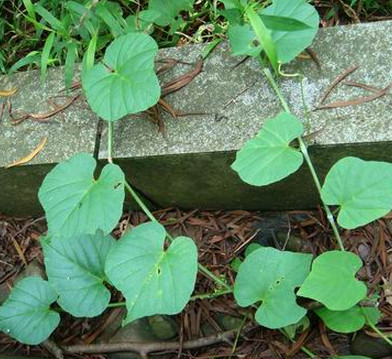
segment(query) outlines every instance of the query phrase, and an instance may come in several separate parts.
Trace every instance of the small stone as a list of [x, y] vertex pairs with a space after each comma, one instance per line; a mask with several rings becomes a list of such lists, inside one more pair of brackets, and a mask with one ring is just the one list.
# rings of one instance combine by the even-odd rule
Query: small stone
[[168, 316], [160, 315], [155, 315], [147, 318], [151, 330], [155, 337], [162, 340], [169, 340], [175, 338], [178, 334], [178, 327], [177, 323], [173, 319]]
[[366, 356], [375, 359], [383, 358], [387, 356], [392, 354], [392, 347], [381, 338], [374, 338], [369, 336], [362, 331], [355, 335], [355, 337], [351, 344], [351, 350], [352, 354]]

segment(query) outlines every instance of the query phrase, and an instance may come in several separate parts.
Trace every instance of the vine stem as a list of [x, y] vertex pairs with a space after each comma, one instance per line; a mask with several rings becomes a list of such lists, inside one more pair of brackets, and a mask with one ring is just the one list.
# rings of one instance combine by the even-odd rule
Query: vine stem
[[114, 125], [112, 121], [109, 121], [108, 124], [108, 159], [107, 159], [109, 163], [113, 163], [113, 138], [114, 140], [113, 131]]
[[[306, 145], [302, 138], [298, 137], [299, 146], [302, 153], [307, 164], [320, 197], [329, 222], [332, 228], [337, 241], [339, 246], [342, 251], [345, 251], [345, 249], [334, 217], [329, 207], [325, 203], [322, 199], [321, 193], [322, 189], [321, 184], [312, 162]], [[283, 96], [279, 87], [274, 77], [268, 67], [266, 67], [262, 59], [259, 58], [262, 70], [265, 76], [274, 90], [283, 108], [287, 113], [291, 113], [290, 109], [287, 102]]]
[[[152, 213], [144, 203], [142, 199], [127, 181], [124, 182], [125, 187], [131, 195], [142, 210], [152, 222], [159, 223], [158, 221]], [[226, 289], [224, 294], [232, 293], [234, 289], [223, 280], [217, 276], [204, 266], [198, 262], [198, 269], [215, 282]], [[108, 162], [112, 164], [113, 152], [113, 122], [108, 122]], [[166, 231], [168, 239], [172, 242], [173, 240], [172, 236]]]
[[371, 328], [387, 343], [391, 346], [392, 346], [392, 341], [380, 330], [377, 327], [369, 318], [366, 312], [362, 307], [361, 310], [361, 311], [366, 320], [366, 324]]
[[[232, 293], [231, 289], [226, 289], [215, 292], [198, 294], [191, 297], [190, 300], [191, 301], [208, 299], [212, 299], [228, 294]], [[115, 308], [127, 306], [125, 301], [123, 302], [116, 302], [108, 304], [108, 308]]]

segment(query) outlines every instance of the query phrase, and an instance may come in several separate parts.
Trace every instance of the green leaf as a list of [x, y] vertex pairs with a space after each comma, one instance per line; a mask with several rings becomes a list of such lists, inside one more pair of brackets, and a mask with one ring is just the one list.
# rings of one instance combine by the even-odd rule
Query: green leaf
[[45, 266], [50, 284], [55, 288], [59, 295], [58, 303], [62, 308], [76, 317], [92, 317], [100, 315], [107, 307], [112, 293], [105, 287], [103, 283], [106, 278], [104, 268], [107, 255], [115, 241], [110, 235], [104, 236], [100, 230], [94, 235], [87, 235], [75, 236], [67, 238], [61, 237], [47, 237], [41, 240], [42, 245], [45, 257]]
[[258, 14], [267, 28], [271, 30], [282, 31], [296, 31], [310, 29], [311, 27], [307, 24], [301, 21], [296, 20], [296, 19], [283, 16], [270, 15], [262, 14]]
[[249, 256], [250, 254], [259, 249], [263, 247], [260, 244], [256, 243], [252, 243], [248, 245], [245, 251], [245, 257]]
[[138, 226], [133, 229], [117, 242], [109, 253], [106, 264], [106, 274], [115, 287], [123, 293], [126, 298], [128, 313], [125, 323], [131, 322], [135, 319], [156, 314], [166, 314], [171, 315], [181, 312], [189, 300], [195, 285], [197, 270], [197, 248], [191, 239], [186, 237], [178, 237], [173, 241], [168, 249], [164, 251], [164, 242], [166, 235], [165, 227], [157, 223], [149, 222]]
[[292, 60], [305, 49], [310, 46], [318, 30], [319, 16], [315, 8], [304, 0], [273, 0], [273, 4], [262, 10], [261, 15], [268, 15], [284, 17], [299, 21], [300, 22], [309, 26], [309, 28], [297, 31], [283, 31], [273, 30], [271, 34], [272, 39], [276, 47], [277, 55], [279, 62], [286, 63]]
[[306, 331], [310, 326], [310, 321], [308, 317], [304, 316], [300, 321], [294, 324], [292, 324], [283, 328], [284, 331], [291, 340], [295, 338], [298, 333], [302, 333]]
[[202, 57], [204, 61], [210, 54], [223, 40], [222, 38], [217, 38], [212, 41], [208, 43], [202, 52]]
[[322, 198], [325, 203], [329, 205], [340, 205], [340, 210], [338, 220], [339, 225], [347, 229], [352, 229], [369, 223], [376, 219], [385, 215], [392, 209], [392, 164], [383, 162], [369, 161], [364, 161], [358, 158], [352, 157], [345, 157], [336, 163], [329, 172], [322, 188]]
[[262, 186], [279, 181], [296, 171], [303, 164], [303, 157], [300, 151], [290, 147], [290, 142], [303, 134], [303, 125], [297, 118], [287, 112], [282, 112], [277, 117], [267, 120], [262, 128], [255, 138], [247, 142], [237, 154], [236, 160], [231, 166], [239, 175], [243, 181], [249, 184], [257, 186]]
[[273, 68], [277, 71], [278, 69], [278, 65], [277, 50], [275, 45], [272, 39], [270, 31], [267, 29], [262, 20], [254, 11], [251, 7], [248, 7], [245, 12], [255, 33], [260, 44], [262, 48], [265, 52]]
[[316, 314], [320, 317], [328, 328], [336, 332], [341, 333], [350, 333], [355, 332], [359, 330], [365, 325], [367, 321], [365, 315], [362, 313], [365, 312], [367, 317], [375, 326], [381, 317], [381, 312], [377, 308], [373, 307], [363, 307], [355, 306], [345, 311], [333, 311], [326, 308], [321, 308], [314, 310]]
[[30, 18], [34, 19], [36, 21], [35, 9], [33, 4], [32, 4], [31, 0], [23, 0], [23, 3], [25, 7]]
[[83, 77], [83, 87], [86, 93], [87, 99], [93, 111], [105, 120], [110, 121], [115, 121], [127, 115], [146, 110], [157, 103], [160, 96], [160, 88], [157, 77], [154, 71], [154, 58], [157, 53], [158, 49], [156, 42], [148, 35], [141, 33], [131, 33], [120, 37], [115, 40], [108, 46], [102, 63], [96, 65], [85, 73]]
[[242, 263], [242, 260], [239, 258], [238, 257], [234, 258], [230, 263], [230, 266], [233, 271], [238, 272], [239, 269]]
[[53, 288], [49, 284], [49, 283], [38, 277], [27, 277], [19, 282], [12, 291], [9, 297], [0, 308], [0, 329], [24, 344], [35, 345], [39, 344], [46, 340], [59, 324], [60, 318], [59, 314], [50, 309], [50, 305], [55, 302], [57, 298], [57, 294]]
[[256, 44], [256, 40], [254, 32], [249, 24], [239, 25], [241, 24], [237, 24], [229, 26], [228, 33], [229, 39], [234, 55], [245, 55], [255, 57], [259, 55], [262, 49], [260, 44]]
[[86, 51], [83, 56], [83, 61], [82, 76], [84, 76], [87, 72], [89, 70], [94, 66], [95, 55], [96, 51], [98, 36], [97, 34], [94, 34], [89, 42], [89, 44]]
[[67, 90], [71, 87], [74, 74], [75, 63], [77, 55], [77, 43], [72, 41], [72, 42], [67, 43], [67, 52], [65, 64], [65, 86]]
[[153, 26], [152, 25], [156, 19], [160, 17], [160, 12], [149, 10], [142, 10], [144, 11], [140, 11], [137, 15], [131, 15], [126, 18], [127, 27], [126, 28], [126, 33], [133, 32], [141, 31], [146, 32], [152, 32], [153, 29], [148, 29]]
[[124, 30], [123, 28], [106, 6], [102, 4], [102, 6], [98, 6], [96, 10], [97, 15], [102, 19], [109, 28], [112, 33], [114, 37], [118, 37], [122, 35], [124, 35]]
[[273, 329], [284, 327], [291, 324], [297, 323], [306, 313], [307, 310], [297, 305], [294, 289], [302, 284], [309, 272], [312, 259], [312, 255], [306, 254], [287, 252], [282, 252], [273, 248], [264, 247], [255, 251], [248, 256], [240, 267], [235, 283], [234, 289], [234, 293], [236, 300], [240, 306], [245, 307], [261, 301], [262, 302], [256, 313], [255, 318], [259, 324], [268, 328]]
[[9, 71], [10, 75], [11, 74], [19, 69], [24, 66], [33, 64], [34, 63], [38, 63], [41, 57], [41, 54], [37, 51], [33, 51], [29, 53], [24, 57], [13, 64]]
[[52, 13], [47, 10], [40, 5], [40, 4], [37, 3], [33, 6], [35, 6], [35, 10], [45, 21], [51, 25], [53, 29], [61, 33], [66, 36], [68, 36], [67, 30], [65, 28], [61, 21], [56, 18], [56, 17], [52, 15]]
[[95, 234], [96, 230], [100, 229], [106, 234], [110, 233], [116, 225], [122, 214], [123, 204], [125, 195], [124, 186], [124, 175], [119, 166], [112, 164], [107, 164], [103, 169], [98, 179], [94, 180], [94, 172], [96, 165], [95, 159], [89, 154], [80, 153], [55, 166], [45, 178], [38, 193], [39, 199], [46, 213], [49, 234], [56, 236], [72, 237], [81, 234]]
[[50, 55], [51, 50], [53, 46], [53, 44], [55, 37], [55, 32], [52, 32], [48, 37], [45, 42], [42, 52], [41, 59], [41, 79], [42, 83], [44, 81], [46, 76], [46, 72]]
[[297, 295], [313, 299], [321, 303], [331, 310], [338, 311], [343, 311], [352, 307], [365, 298], [367, 290], [366, 285], [362, 282], [358, 281], [355, 277], [356, 272], [362, 267], [362, 261], [358, 256], [351, 252], [333, 251], [329, 251], [317, 257], [314, 261], [312, 267], [312, 271], [299, 290]]
[[176, 21], [176, 17], [180, 15], [179, 14], [181, 10], [188, 10], [188, 11], [193, 9], [194, 0], [165, 0], [164, 2], [161, 0], [150, 0], [148, 10], [155, 11], [161, 15], [155, 19], [155, 23], [160, 26], [165, 26], [170, 24]]

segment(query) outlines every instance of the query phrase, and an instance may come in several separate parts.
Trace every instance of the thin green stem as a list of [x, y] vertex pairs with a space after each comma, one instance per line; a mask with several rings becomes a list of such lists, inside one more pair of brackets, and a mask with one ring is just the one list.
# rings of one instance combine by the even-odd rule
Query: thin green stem
[[[301, 137], [299, 137], [298, 140], [300, 147], [300, 149], [304, 157], [310, 171], [318, 192], [329, 221], [339, 246], [342, 251], [345, 251], [344, 246], [337, 226], [333, 215], [331, 211], [327, 205], [323, 202], [321, 195], [321, 186], [320, 181], [314, 167], [309, 155], [306, 145]], [[283, 108], [286, 112], [291, 113], [290, 109], [285, 99], [282, 94], [280, 89], [274, 77], [268, 67], [266, 67], [262, 59], [260, 58], [260, 63], [264, 74], [278, 97]]]
[[[321, 193], [322, 189], [321, 184], [318, 177], [311, 160], [308, 152], [307, 147], [302, 138], [298, 138], [301, 151], [304, 157], [313, 178], [313, 180], [319, 193], [321, 199]], [[330, 223], [339, 246], [342, 251], [345, 251], [344, 245], [342, 240], [333, 215], [329, 207], [322, 201], [325, 212]]]
[[109, 121], [108, 124], [108, 161], [109, 163], [113, 163], [113, 137], [114, 139], [113, 132], [113, 126], [114, 126], [112, 121]]
[[107, 307], [110, 308], [115, 308], [122, 307], [126, 306], [126, 302], [119, 302], [115, 303], [109, 303]]
[[200, 271], [204, 273], [205, 275], [213, 280], [218, 284], [227, 289], [228, 291], [233, 292], [233, 291], [232, 287], [225, 282], [225, 281], [221, 279], [204, 266], [202, 264], [198, 263], [198, 267]]
[[251, 310], [251, 308], [249, 308], [249, 309], [246, 313], [242, 321], [235, 338], [232, 348], [229, 358], [229, 359], [233, 359], [232, 358], [236, 350], [241, 333], [245, 325]]
[[125, 183], [125, 188], [129, 191], [131, 195], [142, 210], [147, 216], [150, 220], [154, 222], [158, 222], [152, 213], [144, 203], [140, 197], [137, 193], [126, 180]]
[[225, 290], [221, 290], [216, 292], [199, 294], [195, 295], [190, 298], [191, 301], [199, 300], [210, 299], [216, 298], [224, 295], [232, 293], [232, 290], [226, 289]]
[[375, 332], [387, 343], [391, 346], [392, 346], [392, 342], [385, 334], [380, 331], [377, 327], [369, 318], [366, 312], [362, 307], [361, 310], [361, 311], [366, 320], [366, 324], [371, 328], [372, 328], [374, 332]]

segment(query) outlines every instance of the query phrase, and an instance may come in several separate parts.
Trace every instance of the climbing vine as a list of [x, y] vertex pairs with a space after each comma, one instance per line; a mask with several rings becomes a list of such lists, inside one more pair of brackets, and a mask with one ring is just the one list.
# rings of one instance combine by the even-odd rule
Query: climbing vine
[[[155, 218], [128, 182], [121, 168], [113, 162], [114, 122], [127, 115], [146, 110], [157, 103], [160, 97], [160, 88], [153, 62], [159, 48], [144, 26], [117, 37], [107, 48], [102, 61], [96, 64], [91, 57], [85, 56], [82, 78], [83, 89], [91, 109], [108, 124], [108, 162], [96, 177], [96, 161], [91, 155], [80, 153], [57, 165], [44, 179], [38, 194], [48, 222], [48, 234], [41, 239], [48, 281], [33, 276], [20, 281], [0, 310], [0, 329], [23, 343], [34, 345], [45, 341], [59, 324], [60, 318], [54, 302], [63, 310], [78, 318], [99, 316], [110, 304], [109, 284], [122, 293], [128, 313], [124, 323], [155, 314], [177, 314], [185, 308], [194, 290], [197, 272], [201, 271], [215, 281], [222, 290], [214, 295], [233, 294], [239, 306], [257, 308], [254, 319], [262, 326], [273, 329], [286, 328], [304, 320], [308, 310], [301, 304], [305, 298], [318, 302], [313, 310], [331, 330], [346, 333], [356, 331], [368, 324], [374, 327], [381, 314], [368, 298], [366, 285], [355, 277], [363, 262], [356, 254], [346, 251], [338, 228], [352, 229], [364, 225], [388, 213], [392, 208], [392, 164], [363, 160], [353, 157], [343, 158], [333, 166], [322, 185], [311, 161], [304, 138], [304, 127], [300, 119], [293, 115], [279, 88], [277, 80], [282, 65], [291, 61], [311, 44], [316, 34], [319, 20], [316, 9], [304, 0], [275, 0], [267, 8], [245, 0], [223, 0], [226, 9], [222, 12], [229, 22], [228, 35], [234, 54], [258, 58], [263, 73], [281, 102], [283, 111], [266, 120], [257, 135], [241, 148], [232, 167], [244, 182], [254, 186], [266, 186], [286, 178], [306, 163], [319, 194], [340, 250], [327, 251], [315, 258], [310, 254], [288, 252], [266, 247], [255, 247], [238, 266], [238, 273], [233, 287], [224, 279], [218, 277], [198, 262], [197, 248], [192, 239], [187, 237], [173, 238]], [[130, 193], [151, 220], [132, 229], [116, 241], [111, 235], [121, 216], [126, 191]], [[192, 1], [172, 1], [164, 8], [151, 0], [149, 8], [142, 16], [162, 26], [174, 23], [179, 11], [190, 6]], [[329, 206], [338, 206], [334, 213]]]

